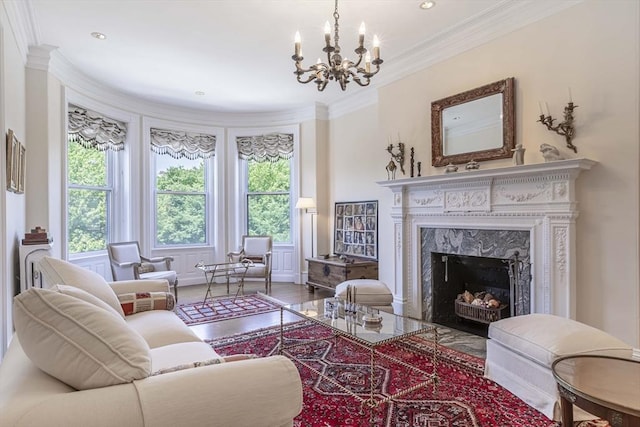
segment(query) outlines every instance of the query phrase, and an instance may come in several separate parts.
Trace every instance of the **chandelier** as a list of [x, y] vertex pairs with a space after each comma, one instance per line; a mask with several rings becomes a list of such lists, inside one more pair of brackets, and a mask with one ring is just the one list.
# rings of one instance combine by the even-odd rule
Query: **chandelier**
[[[295, 61], [297, 81], [304, 84], [313, 82], [317, 85], [318, 91], [323, 91], [331, 79], [338, 82], [342, 90], [346, 90], [347, 84], [352, 80], [361, 86], [369, 85], [371, 77], [377, 74], [383, 61], [380, 57], [379, 39], [375, 35], [373, 39], [373, 61], [368, 50], [364, 46], [365, 28], [364, 21], [361, 25], [359, 31], [358, 46], [355, 50], [357, 57], [357, 62], [352, 61], [345, 57], [341, 57], [341, 49], [339, 43], [339, 25], [338, 0], [335, 0], [334, 23], [334, 46], [331, 45], [331, 28], [328, 20], [324, 29], [326, 46], [322, 49], [327, 55], [327, 63], [323, 63], [319, 57], [317, 63], [305, 69], [300, 62], [304, 59], [301, 55], [301, 39], [299, 31], [295, 35], [295, 54], [291, 57]], [[364, 57], [364, 67], [361, 66]], [[372, 64], [375, 68], [372, 72]]]

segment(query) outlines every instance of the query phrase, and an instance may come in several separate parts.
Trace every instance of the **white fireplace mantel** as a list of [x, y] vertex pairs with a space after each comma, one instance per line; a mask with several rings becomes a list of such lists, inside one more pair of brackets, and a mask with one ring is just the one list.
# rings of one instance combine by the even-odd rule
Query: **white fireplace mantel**
[[422, 317], [423, 293], [421, 283], [421, 228], [487, 229], [498, 230], [525, 230], [530, 232], [531, 248], [531, 313], [550, 313], [575, 319], [576, 306], [575, 243], [575, 220], [578, 214], [575, 192], [575, 181], [581, 171], [590, 169], [597, 162], [587, 159], [573, 159], [545, 163], [478, 170], [377, 182], [381, 186], [389, 188], [393, 193], [391, 211], [394, 227], [394, 252], [393, 267], [395, 283], [390, 285], [394, 294], [394, 307], [396, 312], [413, 317]]

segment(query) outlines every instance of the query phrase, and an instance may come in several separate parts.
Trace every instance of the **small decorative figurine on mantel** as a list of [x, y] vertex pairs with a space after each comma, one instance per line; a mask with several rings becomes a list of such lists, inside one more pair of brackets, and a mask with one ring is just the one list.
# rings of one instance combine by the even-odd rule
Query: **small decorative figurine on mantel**
[[472, 159], [466, 164], [465, 169], [468, 170], [475, 170], [479, 169], [480, 165], [478, 162]]
[[397, 168], [397, 167], [393, 160], [390, 160], [386, 167], [387, 172], [388, 176], [388, 180], [396, 179], [395, 178], [395, 172]]
[[560, 155], [559, 150], [555, 147], [549, 144], [544, 143], [539, 146], [546, 163], [547, 162], [559, 160], [564, 160], [564, 157]]
[[395, 161], [400, 169], [403, 175], [405, 175], [404, 165], [405, 159], [405, 144], [399, 141], [397, 145], [398, 151], [394, 154], [394, 144], [390, 142], [390, 143], [387, 147], [387, 151], [391, 156], [393, 161]]
[[514, 153], [513, 156], [513, 161], [514, 165], [523, 165], [524, 163], [524, 153], [526, 149], [524, 148], [523, 148], [522, 144], [517, 144], [515, 149], [510, 150]]
[[455, 165], [451, 163], [449, 163], [445, 168], [445, 173], [453, 173], [458, 171], [458, 166]]

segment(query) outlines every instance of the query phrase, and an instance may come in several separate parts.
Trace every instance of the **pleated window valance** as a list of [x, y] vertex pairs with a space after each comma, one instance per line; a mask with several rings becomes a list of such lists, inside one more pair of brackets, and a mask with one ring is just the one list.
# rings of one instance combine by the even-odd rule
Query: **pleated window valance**
[[175, 158], [186, 158], [192, 160], [200, 158], [205, 159], [215, 156], [216, 136], [207, 134], [151, 128], [150, 130], [151, 142], [151, 150], [158, 154], [167, 154]]
[[237, 137], [236, 139], [239, 158], [245, 160], [252, 160], [258, 162], [267, 162], [265, 161], [275, 162], [282, 159], [290, 159], [293, 155], [294, 150], [293, 139], [293, 134], [275, 133], [271, 134], [243, 137]]
[[118, 151], [124, 149], [124, 142], [126, 138], [127, 127], [125, 123], [107, 117], [100, 113], [71, 104], [69, 104], [68, 121], [68, 134], [71, 141], [76, 142], [87, 148], [94, 148], [101, 151], [109, 150]]

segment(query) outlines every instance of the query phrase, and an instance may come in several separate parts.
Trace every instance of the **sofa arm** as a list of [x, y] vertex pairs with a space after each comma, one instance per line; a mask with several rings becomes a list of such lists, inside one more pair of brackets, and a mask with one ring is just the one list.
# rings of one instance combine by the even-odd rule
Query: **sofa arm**
[[109, 284], [117, 296], [118, 295], [129, 293], [156, 292], [170, 292], [169, 284], [167, 280], [161, 279], [159, 280], [129, 280], [110, 282]]
[[302, 411], [302, 385], [297, 368], [290, 360], [282, 356], [270, 357], [231, 362], [183, 370], [150, 377], [134, 382], [140, 399], [145, 426], [200, 425], [269, 427], [291, 425], [292, 419]]

